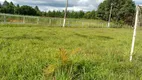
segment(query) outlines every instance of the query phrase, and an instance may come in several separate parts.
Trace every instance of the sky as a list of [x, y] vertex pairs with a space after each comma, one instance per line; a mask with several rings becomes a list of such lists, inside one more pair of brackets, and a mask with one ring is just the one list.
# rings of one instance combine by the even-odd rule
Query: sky
[[[7, 0], [9, 2], [11, 1], [15, 4], [25, 5], [29, 5], [33, 7], [38, 6], [40, 10], [45, 11], [47, 11], [52, 10], [50, 11], [57, 10], [64, 10], [66, 2], [66, 0]], [[98, 6], [102, 1], [103, 3], [103, 0], [69, 0], [69, 5], [68, 10], [81, 11], [79, 10], [87, 11], [96, 10]], [[134, 0], [136, 4], [142, 4], [142, 0]], [[1, 3], [5, 1], [5, 0], [0, 0]]]

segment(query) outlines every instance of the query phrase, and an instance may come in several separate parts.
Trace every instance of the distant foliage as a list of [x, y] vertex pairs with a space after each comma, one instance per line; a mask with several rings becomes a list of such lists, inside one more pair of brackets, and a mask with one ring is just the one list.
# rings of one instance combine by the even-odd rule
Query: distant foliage
[[36, 10], [29, 6], [21, 6], [19, 9], [19, 14], [26, 15], [37, 15]]
[[[64, 16], [64, 11], [53, 11], [55, 10], [46, 12], [43, 11], [39, 11], [41, 10], [37, 7], [39, 6], [35, 6], [34, 8], [30, 6], [26, 5], [20, 6], [19, 4], [15, 5], [14, 6], [13, 2], [10, 2], [9, 4], [9, 2], [5, 0], [3, 4], [0, 3], [0, 12], [3, 13], [15, 14], [26, 15], [40, 16], [49, 17], [58, 17], [63, 18]], [[91, 11], [85, 12], [81, 10], [82, 11], [68, 11], [67, 13], [67, 17], [70, 18], [81, 18], [92, 19], [96, 19], [96, 14], [97, 16], [96, 11], [92, 10], [94, 11]]]
[[31, 15], [36, 16], [40, 14], [41, 14], [41, 12], [37, 6], [34, 8], [31, 7], [26, 5], [20, 6], [18, 3], [17, 6], [12, 3], [14, 2], [10, 2], [10, 3], [5, 0], [3, 4], [0, 3], [0, 12], [3, 13], [16, 14], [27, 15]]
[[[92, 19], [96, 19], [97, 17], [97, 13], [96, 15], [97, 12], [95, 10], [91, 11], [85, 12], [82, 10], [78, 11], [68, 11], [67, 14], [67, 18], [79, 18]], [[56, 11], [52, 10], [54, 11], [42, 12], [42, 16], [53, 17], [58, 17], [63, 18], [64, 16], [64, 11]]]
[[[95, 11], [96, 10], [84, 12], [83, 10], [79, 11], [68, 11], [67, 14], [67, 18], [77, 18], [94, 19], [99, 19], [106, 20], [107, 22], [110, 12], [111, 4], [113, 4], [112, 7], [113, 5], [112, 13], [112, 17], [111, 19], [118, 24], [126, 24], [133, 25], [135, 14], [134, 16], [135, 12], [135, 3], [131, 0], [105, 0], [97, 7], [99, 8]], [[3, 13], [15, 14], [26, 15], [40, 16], [47, 17], [54, 17], [63, 18], [64, 16], [64, 11], [54, 11], [56, 10], [46, 12], [42, 11], [41, 12], [37, 5], [34, 8], [26, 5], [20, 6], [19, 4], [15, 5], [11, 2], [10, 3], [6, 1], [5, 0], [3, 4], [0, 3], [0, 12]]]
[[131, 0], [103, 0], [105, 1], [101, 3], [98, 8], [98, 17], [104, 20], [108, 20], [109, 15], [111, 6], [111, 3], [113, 7], [112, 12], [112, 19], [117, 22], [121, 22], [122, 24], [122, 21], [127, 24], [132, 25], [133, 23], [135, 11], [135, 3]]

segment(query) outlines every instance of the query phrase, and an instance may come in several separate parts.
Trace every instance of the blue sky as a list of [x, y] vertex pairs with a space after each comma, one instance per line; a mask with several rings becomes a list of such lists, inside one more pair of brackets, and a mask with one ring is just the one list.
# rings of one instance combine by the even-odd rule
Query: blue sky
[[[33, 6], [33, 7], [37, 5], [38, 7], [39, 5], [40, 10], [44, 11], [55, 10], [64, 10], [65, 2], [66, 0], [6, 0], [10, 2], [11, 1], [15, 4], [26, 5], [28, 5]], [[81, 10], [88, 11], [92, 10], [97, 9], [97, 6], [104, 0], [69, 0], [69, 8], [67, 9], [77, 11]], [[134, 0], [136, 4], [142, 4], [142, 0]], [[0, 0], [0, 2], [6, 1], [4, 0]]]

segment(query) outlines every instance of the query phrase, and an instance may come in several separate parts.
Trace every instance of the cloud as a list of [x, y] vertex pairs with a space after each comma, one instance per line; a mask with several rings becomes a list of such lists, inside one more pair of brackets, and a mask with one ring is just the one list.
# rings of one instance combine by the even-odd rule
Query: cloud
[[[66, 0], [6, 0], [10, 2], [11, 1], [15, 4], [25, 5], [29, 5], [35, 7], [33, 6], [37, 6], [35, 5], [39, 6], [40, 10], [44, 11], [55, 10], [64, 10], [66, 2]], [[76, 11], [83, 10], [85, 11], [96, 10], [99, 4], [105, 0], [69, 0], [69, 5], [68, 10], [72, 10]], [[142, 3], [142, 1], [140, 0], [134, 0], [137, 4]], [[4, 0], [0, 0], [0, 2], [6, 1]]]
[[142, 4], [142, 0], [135, 0], [133, 1], [137, 4]]
[[[39, 7], [42, 11], [55, 10], [64, 10], [66, 2], [66, 0], [8, 0], [6, 0], [10, 2], [11, 1], [15, 4], [26, 5], [28, 5], [33, 6], [33, 7], [37, 5], [38, 7], [39, 5]], [[97, 7], [102, 0], [69, 0], [69, 8], [67, 9], [77, 11], [82, 10], [87, 11], [97, 9]], [[0, 0], [0, 2], [2, 2], [5, 0]]]

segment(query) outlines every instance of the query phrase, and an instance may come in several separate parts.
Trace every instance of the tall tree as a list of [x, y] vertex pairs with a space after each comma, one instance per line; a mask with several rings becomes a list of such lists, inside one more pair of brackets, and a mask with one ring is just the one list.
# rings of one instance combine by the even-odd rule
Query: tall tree
[[15, 5], [12, 3], [14, 2], [10, 2], [8, 6], [7, 7], [7, 13], [14, 14]]
[[35, 9], [38, 16], [42, 15], [41, 14], [41, 11], [39, 10], [38, 6], [34, 6], [36, 7], [33, 9]]
[[7, 7], [9, 4], [10, 3], [5, 0], [3, 4], [3, 7]]
[[20, 14], [25, 15], [37, 15], [36, 12], [36, 10], [29, 6], [25, 5], [24, 5], [20, 7], [19, 12]]
[[84, 14], [85, 14], [84, 11], [82, 11], [82, 10], [78, 12], [78, 14], [79, 16], [77, 17], [82, 18], [83, 18]]
[[15, 12], [14, 10], [15, 14], [20, 14], [19, 8], [20, 10], [20, 5], [18, 3], [16, 7], [15, 8]]
[[11, 1], [10, 3], [5, 0], [0, 11], [3, 13], [7, 13], [14, 14], [14, 10], [15, 6]]
[[132, 25], [133, 20], [135, 12], [135, 3], [131, 0], [104, 0], [104, 2], [100, 4], [97, 11], [98, 11], [98, 17], [104, 20], [108, 20], [109, 13], [111, 6], [112, 3], [113, 5], [112, 14], [112, 18], [113, 20], [118, 22], [119, 21], [125, 21], [123, 22], [131, 25]]

